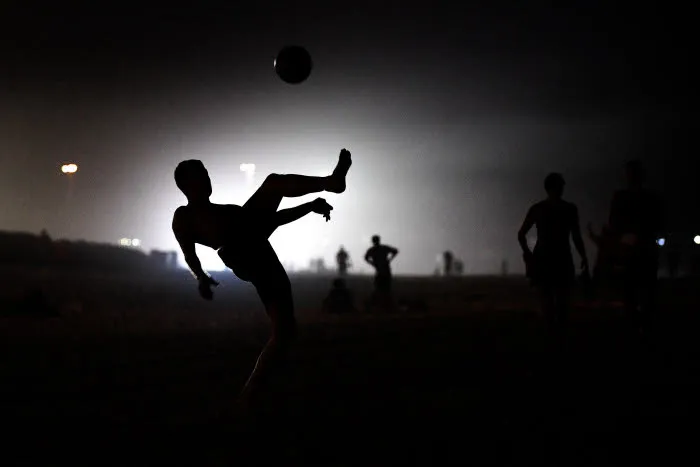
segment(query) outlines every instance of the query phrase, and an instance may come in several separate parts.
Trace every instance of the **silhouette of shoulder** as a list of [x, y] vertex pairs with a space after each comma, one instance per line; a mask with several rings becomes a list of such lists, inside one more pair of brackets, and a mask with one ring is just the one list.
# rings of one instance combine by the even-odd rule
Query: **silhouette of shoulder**
[[188, 227], [189, 221], [189, 211], [188, 206], [179, 206], [175, 211], [173, 216], [172, 225], [173, 230], [178, 231], [182, 231]]

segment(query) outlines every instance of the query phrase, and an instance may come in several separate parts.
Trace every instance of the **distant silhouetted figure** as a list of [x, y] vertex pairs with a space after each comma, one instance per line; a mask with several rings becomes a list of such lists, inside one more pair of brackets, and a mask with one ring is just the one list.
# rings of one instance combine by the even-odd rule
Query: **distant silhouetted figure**
[[[548, 197], [530, 208], [518, 233], [518, 241], [523, 251], [526, 264], [532, 283], [540, 289], [542, 308], [551, 330], [561, 331], [565, 329], [571, 292], [576, 276], [570, 244], [571, 238], [581, 258], [581, 268], [588, 270], [588, 261], [580, 230], [578, 210], [575, 205], [562, 199], [565, 183], [563, 177], [557, 173], [551, 173], [545, 179], [544, 184]], [[533, 251], [530, 250], [525, 236], [534, 225], [537, 230], [537, 241]]]
[[464, 262], [460, 259], [456, 259], [454, 262], [454, 269], [455, 275], [460, 276], [463, 274], [464, 266]]
[[342, 277], [346, 276], [350, 265], [349, 256], [348, 252], [341, 246], [336, 256], [336, 260], [338, 269], [338, 274]]
[[317, 274], [325, 274], [327, 270], [326, 267], [324, 258], [315, 258], [310, 261], [310, 267], [311, 271]]
[[208, 301], [213, 298], [211, 287], [218, 285], [202, 268], [195, 251], [195, 244], [205, 245], [216, 250], [223, 261], [240, 279], [252, 283], [260, 296], [272, 325], [272, 336], [258, 358], [256, 365], [241, 394], [241, 402], [251, 402], [251, 396], [257, 395], [268, 379], [271, 370], [283, 361], [296, 335], [296, 324], [290, 280], [267, 238], [280, 226], [294, 221], [312, 212], [322, 214], [328, 222], [332, 208], [323, 198], [291, 208], [278, 211], [278, 206], [284, 197], [297, 197], [321, 191], [340, 193], [345, 192], [345, 177], [351, 165], [351, 152], [342, 149], [337, 165], [330, 176], [324, 177], [273, 174], [268, 176], [260, 187], [243, 206], [214, 204], [210, 202], [212, 187], [208, 173], [200, 160], [182, 161], [175, 170], [175, 182], [188, 199], [188, 205], [177, 208], [171, 225], [182, 250], [186, 261], [198, 281], [199, 294]]
[[338, 314], [347, 313], [355, 311], [354, 300], [352, 294], [346, 285], [344, 279], [340, 278], [333, 279], [333, 281], [331, 290], [328, 295], [324, 300], [323, 306], [325, 313]]
[[372, 238], [373, 245], [368, 249], [365, 255], [365, 261], [375, 268], [375, 295], [383, 301], [388, 301], [391, 293], [392, 279], [392, 275], [390, 263], [395, 258], [398, 253], [396, 248], [386, 245], [381, 244], [379, 235], [374, 235]]
[[506, 276], [508, 276], [509, 272], [508, 262], [505, 258], [501, 263], [501, 275], [505, 277]]
[[453, 273], [453, 266], [454, 256], [452, 252], [450, 251], [447, 251], [443, 252], [443, 266], [444, 270], [443, 271], [445, 276], [451, 276]]
[[663, 232], [664, 216], [661, 198], [654, 192], [644, 188], [644, 170], [640, 160], [633, 160], [624, 165], [628, 188], [615, 193], [611, 203], [609, 223], [612, 233], [616, 239], [623, 267], [623, 284], [625, 308], [639, 330], [644, 330], [655, 309], [657, 276], [659, 260], [659, 248], [656, 242]]

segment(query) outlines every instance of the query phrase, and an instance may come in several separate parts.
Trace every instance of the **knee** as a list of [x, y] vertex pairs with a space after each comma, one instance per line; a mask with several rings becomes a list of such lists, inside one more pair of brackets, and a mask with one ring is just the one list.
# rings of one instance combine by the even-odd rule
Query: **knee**
[[283, 175], [276, 173], [272, 173], [267, 176], [264, 181], [264, 184], [269, 185], [277, 185], [282, 181]]

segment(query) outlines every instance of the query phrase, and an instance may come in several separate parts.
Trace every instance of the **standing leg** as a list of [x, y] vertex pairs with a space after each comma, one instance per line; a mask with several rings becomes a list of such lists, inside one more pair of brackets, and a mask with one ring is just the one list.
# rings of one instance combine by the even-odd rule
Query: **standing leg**
[[272, 334], [258, 358], [255, 366], [240, 395], [241, 402], [248, 405], [267, 387], [271, 376], [283, 367], [287, 356], [296, 336], [296, 324], [291, 286], [289, 279], [283, 267], [275, 257], [275, 262], [261, 274], [256, 274], [253, 282], [264, 305], [272, 326]]

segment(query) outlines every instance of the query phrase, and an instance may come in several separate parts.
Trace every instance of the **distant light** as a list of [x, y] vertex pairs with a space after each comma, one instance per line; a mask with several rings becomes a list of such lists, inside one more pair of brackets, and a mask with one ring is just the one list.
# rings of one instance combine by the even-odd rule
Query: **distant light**
[[657, 240], [657, 244], [660, 246], [664, 246], [665, 244], [665, 239], [663, 238], [661, 238]]
[[694, 237], [694, 243], [700, 245], [700, 235], [698, 235]]
[[72, 174], [77, 172], [78, 168], [79, 167], [75, 164], [71, 163], [72, 164], [66, 164], [62, 165], [61, 169], [62, 173], [67, 174]]
[[239, 167], [240, 171], [250, 174], [254, 173], [256, 168], [255, 164], [251, 163], [241, 163]]
[[130, 238], [121, 238], [119, 241], [119, 245], [123, 246], [132, 247], [137, 247], [141, 245], [141, 240], [137, 238], [132, 239]]

